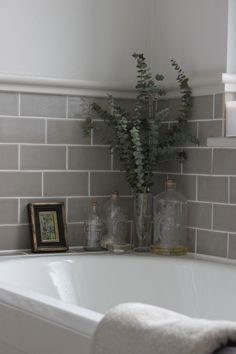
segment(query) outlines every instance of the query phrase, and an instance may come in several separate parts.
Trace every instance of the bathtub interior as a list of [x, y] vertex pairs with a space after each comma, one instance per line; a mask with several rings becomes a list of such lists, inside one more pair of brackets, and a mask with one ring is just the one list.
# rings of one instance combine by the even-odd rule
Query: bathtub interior
[[91, 339], [98, 323], [103, 318], [103, 313], [111, 307], [121, 302], [136, 301], [148, 303], [164, 307], [196, 317], [236, 320], [236, 312], [234, 305], [236, 286], [236, 265], [182, 258], [167, 258], [147, 256], [114, 256], [108, 254], [90, 255], [70, 255], [66, 254], [54, 256], [36, 256], [0, 257], [0, 354], [3, 347], [3, 354], [47, 354], [51, 353], [64, 354], [90, 354]]
[[110, 308], [120, 303], [127, 302], [142, 302], [167, 308], [190, 316], [214, 319], [236, 320], [236, 309], [233, 305], [235, 300], [236, 286], [236, 265], [183, 258], [170, 258], [146, 256], [115, 256], [106, 254], [94, 255], [86, 255], [74, 255], [30, 257], [19, 257], [15, 259], [8, 259], [0, 262], [0, 284], [11, 286], [31, 294], [40, 294], [61, 303], [91, 310], [97, 313], [103, 314]]

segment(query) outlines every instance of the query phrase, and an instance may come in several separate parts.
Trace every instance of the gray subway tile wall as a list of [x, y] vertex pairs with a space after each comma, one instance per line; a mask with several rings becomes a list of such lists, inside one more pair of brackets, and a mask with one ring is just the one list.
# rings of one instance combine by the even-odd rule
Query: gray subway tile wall
[[217, 94], [213, 96], [214, 98], [214, 119], [221, 118], [219, 119], [223, 119], [225, 114], [224, 112], [225, 110], [225, 95], [221, 94]]
[[227, 177], [229, 182], [228, 191], [229, 189], [229, 194], [228, 198], [230, 203], [235, 203], [236, 205], [236, 177]]
[[175, 179], [178, 186], [178, 191], [184, 194], [187, 199], [192, 201], [196, 200], [196, 178], [198, 177], [191, 175], [173, 175], [172, 177]]
[[68, 159], [69, 169], [74, 170], [111, 170], [111, 155], [109, 147], [98, 147], [100, 146], [92, 147], [77, 147], [73, 146], [68, 148]]
[[75, 120], [50, 120], [50, 118], [47, 122], [47, 143], [50, 144], [90, 144], [90, 140], [91, 140], [89, 136], [88, 137], [83, 135], [83, 124], [81, 121]]
[[203, 121], [199, 122], [199, 142], [201, 146], [206, 146], [207, 144], [207, 138], [212, 137], [217, 137], [222, 136], [222, 119], [216, 119], [218, 120], [210, 121]]
[[23, 170], [66, 170], [66, 147], [62, 146], [36, 146], [38, 145], [32, 146], [22, 145], [20, 149], [20, 168]]
[[236, 259], [236, 234], [229, 234], [229, 252], [228, 257], [234, 259]]
[[94, 195], [108, 195], [113, 191], [119, 191], [120, 194], [125, 195], [130, 195], [130, 189], [125, 177], [125, 173], [123, 172], [91, 172], [90, 182], [91, 188], [91, 194]]
[[187, 174], [210, 174], [211, 172], [211, 168], [212, 150], [207, 148], [194, 148], [186, 150], [187, 156], [187, 160], [184, 162], [183, 167], [183, 172]]
[[191, 118], [191, 120], [208, 120], [213, 118], [214, 107], [213, 106], [214, 100], [214, 96], [212, 95], [205, 95], [207, 96], [202, 96], [194, 97], [193, 100], [193, 108], [194, 106], [193, 112]]
[[191, 227], [197, 227], [206, 229], [210, 229], [212, 221], [211, 222], [212, 212], [212, 204], [208, 203], [194, 202], [189, 202], [188, 205], [188, 225]]
[[[65, 201], [70, 244], [72, 246], [85, 244], [83, 221], [87, 216], [89, 203], [96, 199], [101, 209], [105, 200], [113, 190], [120, 190], [124, 204], [128, 207], [130, 220], [132, 218], [132, 198], [124, 173], [119, 171], [121, 165], [112, 156], [106, 141], [101, 137], [104, 133], [104, 125], [91, 110], [90, 104], [95, 101], [107, 108], [107, 99], [103, 98], [15, 93], [0, 92], [0, 249], [30, 249], [30, 239], [26, 206], [30, 201]], [[175, 161], [160, 163], [154, 175], [154, 185], [151, 191], [156, 194], [164, 190], [164, 183], [167, 176], [176, 178], [178, 189], [187, 196], [189, 206], [188, 243], [190, 251], [224, 257], [236, 258], [236, 163], [236, 148], [207, 148], [206, 143], [207, 137], [222, 135], [224, 127], [224, 94], [193, 97], [193, 115], [189, 126], [191, 131], [199, 137], [200, 147], [190, 144], [183, 146], [189, 158], [181, 165]], [[170, 115], [163, 125], [163, 131], [169, 128], [176, 118], [176, 112], [180, 105], [180, 99], [170, 99], [160, 102], [159, 108], [170, 107]], [[82, 131], [83, 120], [88, 117], [96, 118], [96, 125], [91, 135], [85, 138]], [[131, 110], [134, 104], [132, 100], [119, 100], [127, 110]], [[109, 128], [106, 137], [111, 138]], [[102, 129], [102, 135], [98, 132]]]
[[30, 236], [30, 231], [28, 225], [1, 225], [0, 230], [0, 249], [3, 250], [7, 250], [26, 249], [30, 249], [31, 245]]
[[18, 222], [18, 199], [0, 199], [0, 224], [17, 224]]
[[18, 112], [19, 107], [18, 102], [18, 94], [16, 93], [1, 92], [0, 97], [0, 115], [13, 116], [17, 116], [19, 111]]
[[66, 96], [55, 95], [37, 94], [27, 94], [23, 93], [21, 95], [20, 116], [45, 117], [66, 118]]
[[235, 161], [236, 157], [236, 149], [214, 149], [213, 156], [213, 172], [214, 174], [225, 175], [235, 175], [236, 173], [236, 165]]
[[7, 117], [0, 117], [0, 142], [3, 143], [45, 143], [45, 120], [41, 119], [21, 118]]
[[90, 118], [94, 118], [92, 119], [98, 118], [96, 113], [91, 109], [91, 104], [95, 102], [105, 109], [108, 108], [108, 101], [106, 98], [86, 97], [82, 97], [72, 96], [68, 98], [68, 117], [71, 118], [83, 119]]
[[36, 196], [41, 195], [42, 187], [42, 173], [38, 172], [28, 172], [14, 171], [10, 172], [2, 171], [0, 173], [0, 197], [13, 197]]
[[197, 252], [203, 254], [216, 256], [221, 257], [226, 257], [227, 255], [227, 233], [219, 232], [215, 232], [207, 230], [197, 230]]
[[205, 176], [199, 176], [198, 179], [198, 200], [209, 202], [226, 203], [228, 202], [228, 179], [227, 177]]
[[[236, 156], [236, 149], [230, 148], [207, 148], [207, 137], [224, 136], [224, 108], [225, 96], [221, 94], [212, 95], [194, 97], [193, 102], [193, 114], [191, 118], [197, 125], [197, 135], [200, 145], [195, 147], [190, 144], [184, 147], [188, 157], [186, 161], [182, 164], [181, 173], [177, 174], [169, 171], [167, 176], [174, 177], [177, 181], [178, 189], [185, 194], [188, 199], [189, 212], [188, 215], [188, 247], [191, 252], [222, 257], [236, 258], [236, 222], [235, 218], [236, 212], [236, 170], [235, 166]], [[169, 103], [170, 107], [176, 104], [176, 99]], [[166, 172], [166, 168], [161, 171]], [[190, 180], [190, 177], [195, 179]]]
[[43, 194], [46, 196], [80, 196], [80, 195], [84, 196], [88, 195], [88, 172], [72, 172], [69, 171], [65, 172], [43, 172], [44, 185], [44, 189]]
[[18, 146], [16, 145], [0, 145], [0, 170], [14, 170], [18, 169]]

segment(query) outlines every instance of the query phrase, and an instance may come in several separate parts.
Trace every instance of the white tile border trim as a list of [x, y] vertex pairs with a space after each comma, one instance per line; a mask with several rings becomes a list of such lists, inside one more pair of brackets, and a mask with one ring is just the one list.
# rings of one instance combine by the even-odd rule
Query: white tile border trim
[[[8, 91], [19, 92], [52, 94], [67, 95], [77, 95], [84, 96], [103, 97], [109, 93], [115, 97], [126, 98], [135, 98], [135, 83], [120, 82], [96, 81], [77, 80], [48, 77], [44, 77], [25, 75], [0, 73], [0, 91]], [[220, 93], [225, 91], [221, 73], [217, 73], [213, 75], [205, 75], [201, 77], [190, 78], [190, 84], [193, 89], [193, 95], [196, 96]], [[179, 93], [178, 87], [176, 83], [166, 81], [163, 87], [167, 90], [168, 93], [167, 98], [178, 97]]]

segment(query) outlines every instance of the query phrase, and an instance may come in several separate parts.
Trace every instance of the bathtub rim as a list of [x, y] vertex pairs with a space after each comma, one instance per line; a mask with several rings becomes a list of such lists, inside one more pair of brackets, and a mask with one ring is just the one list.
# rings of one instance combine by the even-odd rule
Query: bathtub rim
[[97, 325], [104, 315], [92, 310], [87, 309], [83, 307], [71, 304], [66, 304], [62, 301], [46, 295], [39, 294], [33, 291], [26, 291], [10, 285], [0, 282], [0, 305], [7, 306], [21, 311], [43, 320], [44, 320], [77, 333], [86, 337], [91, 337], [96, 329]]
[[236, 259], [229, 258], [210, 255], [200, 254], [189, 252], [185, 255], [173, 256], [157, 255], [150, 252], [139, 253], [133, 252], [128, 253], [118, 254], [111, 253], [107, 251], [97, 251], [93, 252], [84, 250], [83, 247], [80, 247], [75, 250], [71, 249], [65, 252], [59, 252], [37, 253], [33, 253], [29, 250], [14, 250], [0, 251], [0, 263], [9, 260], [19, 259], [36, 258], [42, 258], [54, 257], [72, 256], [70, 257], [76, 256], [99, 255], [104, 255], [118, 257], [122, 256], [129, 257], [148, 257], [156, 259], [160, 258], [161, 259], [186, 259], [200, 261], [204, 261], [212, 263], [216, 263], [232, 265], [236, 265]]

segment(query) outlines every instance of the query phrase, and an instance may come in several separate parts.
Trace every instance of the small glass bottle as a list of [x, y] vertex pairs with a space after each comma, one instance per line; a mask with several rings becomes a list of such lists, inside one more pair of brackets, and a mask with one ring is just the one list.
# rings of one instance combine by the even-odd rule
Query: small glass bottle
[[172, 179], [168, 179], [166, 182], [166, 192], [162, 192], [154, 198], [154, 233], [153, 244], [151, 247], [152, 252], [157, 254], [168, 255], [182, 255], [187, 253], [186, 240], [186, 228], [187, 206], [187, 201], [185, 197], [180, 193], [176, 191], [176, 182]]
[[101, 249], [101, 245], [102, 225], [102, 221], [98, 214], [97, 209], [97, 204], [96, 202], [92, 202], [90, 208], [88, 220], [87, 219], [84, 223], [85, 232], [86, 236], [86, 242], [85, 250], [92, 251], [96, 250]]
[[123, 253], [131, 249], [131, 245], [129, 241], [128, 230], [128, 219], [125, 211], [121, 204], [118, 192], [113, 192], [110, 198], [106, 202], [104, 206], [105, 226], [106, 230], [105, 234], [102, 238], [102, 247], [103, 247], [115, 253]]

